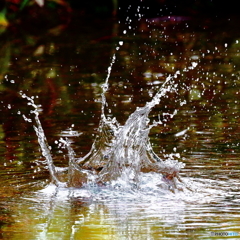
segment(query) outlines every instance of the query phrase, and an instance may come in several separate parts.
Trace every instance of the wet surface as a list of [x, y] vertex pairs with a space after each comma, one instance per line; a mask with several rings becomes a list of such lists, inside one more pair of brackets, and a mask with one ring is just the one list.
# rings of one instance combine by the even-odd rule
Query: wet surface
[[[99, 20], [77, 18], [73, 20], [66, 29], [57, 32], [47, 31], [40, 35], [30, 28], [8, 28], [1, 36], [0, 53], [0, 105], [0, 178], [2, 185], [0, 191], [0, 238], [7, 239], [170, 239], [207, 239], [211, 238], [211, 232], [240, 232], [239, 225], [239, 127], [240, 107], [239, 103], [240, 33], [235, 25], [236, 19], [213, 21], [199, 21], [184, 19], [177, 21], [160, 20], [160, 22], [144, 21], [124, 24], [111, 19]], [[151, 142], [156, 153], [163, 158], [172, 153], [179, 153], [186, 166], [181, 171], [180, 176], [194, 191], [171, 193], [158, 198], [146, 188], [140, 191], [122, 193], [117, 190], [112, 191], [101, 189], [56, 189], [48, 186], [49, 176], [44, 159], [41, 154], [35, 133], [33, 129], [34, 121], [26, 100], [21, 98], [19, 92], [23, 91], [30, 96], [38, 96], [35, 102], [41, 105], [42, 110], [40, 117], [45, 133], [52, 148], [55, 164], [59, 166], [67, 166], [68, 161], [65, 149], [60, 148], [57, 142], [60, 137], [69, 137], [78, 158], [84, 156], [90, 149], [96, 135], [101, 112], [100, 97], [102, 84], [106, 77], [111, 58], [120, 40], [124, 43], [116, 53], [116, 60], [109, 80], [110, 88], [107, 94], [108, 110], [105, 115], [114, 116], [123, 124], [137, 106], [142, 106], [151, 99], [168, 75], [182, 69], [191, 62], [198, 62], [198, 66], [191, 71], [181, 75], [176, 81], [181, 86], [178, 94], [167, 94], [151, 113], [151, 121], [161, 118], [163, 124], [152, 129], [150, 134]], [[178, 108], [178, 114], [172, 118], [165, 114], [171, 114]]]

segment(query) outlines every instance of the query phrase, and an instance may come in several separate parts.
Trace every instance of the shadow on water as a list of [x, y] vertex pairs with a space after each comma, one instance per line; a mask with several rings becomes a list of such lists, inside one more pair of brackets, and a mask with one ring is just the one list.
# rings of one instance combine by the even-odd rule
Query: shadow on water
[[[0, 78], [1, 83], [0, 148], [0, 178], [2, 183], [0, 209], [0, 236], [4, 239], [168, 239], [174, 238], [185, 239], [193, 238], [202, 239], [209, 239], [212, 232], [239, 232], [239, 140], [239, 68], [240, 34], [233, 25], [233, 20], [225, 21], [226, 27], [206, 22], [202, 25], [192, 20], [177, 21], [155, 20], [142, 21], [130, 29], [128, 24], [105, 20], [101, 22], [87, 21], [83, 24], [74, 21], [63, 31], [55, 35], [49, 32], [42, 36], [27, 33], [20, 29], [6, 31], [1, 37]], [[81, 158], [88, 153], [97, 134], [98, 125], [101, 117], [101, 85], [105, 80], [112, 55], [119, 40], [125, 42], [116, 54], [116, 60], [109, 79], [109, 89], [106, 95], [108, 105], [105, 113], [107, 117], [115, 117], [122, 125], [137, 107], [143, 107], [156, 93], [169, 74], [174, 75], [176, 71], [182, 70], [194, 60], [199, 64], [190, 72], [185, 72], [175, 80], [190, 88], [189, 92], [183, 89], [167, 94], [152, 111], [149, 116], [151, 122], [161, 120], [162, 124], [152, 129], [149, 135], [152, 147], [159, 157], [165, 159], [174, 154], [181, 154], [181, 161], [187, 165], [180, 172], [180, 177], [191, 190], [180, 191], [175, 193], [159, 194], [159, 189], [152, 187], [159, 176], [147, 174], [142, 178], [142, 188], [133, 190], [111, 189], [106, 187], [86, 186], [80, 189], [68, 188], [57, 188], [50, 184], [48, 171], [45, 160], [41, 155], [36, 136], [29, 119], [33, 119], [27, 101], [21, 98], [19, 92], [23, 91], [29, 96], [38, 96], [34, 101], [39, 107], [41, 121], [52, 152], [55, 166], [68, 167], [67, 153], [58, 140], [68, 136], [77, 158]], [[179, 109], [177, 115], [170, 118], [175, 109]]]

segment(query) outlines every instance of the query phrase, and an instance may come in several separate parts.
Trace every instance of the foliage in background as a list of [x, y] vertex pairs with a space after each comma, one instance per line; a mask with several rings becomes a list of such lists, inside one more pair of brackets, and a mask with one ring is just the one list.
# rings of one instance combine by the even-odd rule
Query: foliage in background
[[18, 24], [27, 19], [28, 19], [30, 23], [33, 19], [33, 23], [38, 17], [38, 21], [44, 20], [45, 16], [48, 20], [50, 15], [52, 14], [49, 12], [54, 10], [52, 18], [54, 18], [54, 12], [59, 13], [57, 14], [62, 15], [61, 18], [64, 18], [64, 15], [70, 13], [71, 9], [67, 1], [63, 0], [47, 0], [49, 1], [43, 0], [7, 0], [5, 1], [5, 5], [0, 12], [0, 33], [4, 31], [7, 26], [9, 26], [9, 24], [18, 23]]

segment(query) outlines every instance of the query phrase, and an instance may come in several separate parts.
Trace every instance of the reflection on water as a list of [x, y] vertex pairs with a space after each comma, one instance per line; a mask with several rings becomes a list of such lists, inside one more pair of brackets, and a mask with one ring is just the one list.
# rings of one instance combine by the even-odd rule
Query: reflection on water
[[131, 193], [114, 191], [110, 191], [106, 189], [57, 189], [51, 185], [43, 190], [35, 193], [27, 194], [15, 205], [15, 210], [19, 214], [16, 217], [14, 225], [4, 229], [8, 233], [10, 239], [54, 239], [58, 238], [63, 239], [142, 239], [177, 238], [200, 237], [200, 239], [209, 239], [210, 231], [239, 231], [238, 227], [239, 221], [239, 200], [235, 192], [227, 193], [229, 190], [235, 191], [231, 187], [234, 182], [223, 182], [196, 180], [187, 178], [186, 180], [195, 182], [195, 187], [199, 189], [205, 188], [207, 183], [209, 190], [202, 190], [203, 194], [197, 191], [193, 193], [185, 194], [180, 193], [167, 195], [160, 198], [138, 192]]
[[[0, 146], [0, 177], [2, 184], [0, 191], [0, 236], [4, 239], [167, 239], [175, 238], [186, 239], [194, 237], [201, 239], [209, 239], [211, 231], [230, 231], [239, 232], [239, 184], [238, 180], [239, 170], [238, 162], [239, 154], [239, 66], [240, 35], [231, 21], [225, 22], [227, 28], [209, 25], [204, 21], [204, 26], [193, 22], [181, 22], [174, 24], [170, 22], [140, 22], [137, 29], [130, 29], [125, 33], [126, 26], [109, 22], [80, 24], [73, 21], [68, 28], [57, 36], [50, 33], [43, 36], [30, 35], [19, 30], [6, 31], [1, 39], [0, 76], [1, 85]], [[41, 155], [35, 134], [31, 122], [25, 122], [22, 115], [30, 119], [29, 107], [19, 94], [20, 90], [27, 92], [29, 96], [38, 96], [38, 103], [42, 108], [41, 120], [53, 153], [55, 165], [68, 166], [67, 152], [58, 145], [59, 136], [65, 137], [67, 133], [79, 158], [88, 152], [95, 137], [101, 112], [101, 106], [98, 100], [101, 93], [101, 85], [104, 81], [115, 44], [120, 41], [125, 42], [116, 55], [116, 61], [109, 80], [111, 84], [107, 94], [108, 108], [107, 116], [115, 116], [123, 124], [137, 106], [142, 106], [152, 98], [168, 75], [182, 69], [193, 60], [198, 62], [198, 66], [190, 73], [186, 72], [180, 81], [193, 90], [169, 94], [150, 114], [151, 121], [158, 120], [162, 113], [170, 113], [179, 108], [178, 114], [173, 118], [165, 115], [161, 126], [152, 129], [150, 134], [152, 146], [157, 154], [162, 157], [179, 152], [186, 166], [181, 172], [182, 179], [193, 189], [184, 192], [170, 193], [160, 196], [148, 191], [148, 185], [141, 191], [130, 192], [112, 191], [103, 188], [69, 189], [55, 189], [52, 185], [48, 186], [48, 171]], [[180, 106], [176, 99], [188, 103]]]

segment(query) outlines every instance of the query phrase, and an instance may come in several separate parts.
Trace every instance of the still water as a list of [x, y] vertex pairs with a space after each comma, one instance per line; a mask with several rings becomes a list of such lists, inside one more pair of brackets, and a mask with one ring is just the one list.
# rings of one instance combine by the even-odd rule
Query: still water
[[[170, 20], [166, 19], [142, 20], [138, 22], [74, 18], [66, 29], [46, 29], [45, 33], [38, 34], [31, 27], [9, 28], [1, 35], [0, 76], [1, 125], [0, 130], [0, 178], [2, 184], [0, 190], [0, 238], [5, 239], [161, 239], [210, 239], [218, 233], [240, 234], [239, 219], [239, 169], [238, 160], [240, 152], [239, 139], [240, 104], [239, 106], [240, 32], [235, 24], [236, 19], [202, 21], [191, 19]], [[97, 134], [101, 112], [101, 86], [106, 78], [113, 54], [116, 54], [116, 60], [112, 67], [106, 97], [108, 105], [105, 114], [110, 117], [115, 117], [123, 125], [131, 113], [151, 100], [167, 77], [181, 71], [181, 77], [176, 79], [176, 83], [180, 86], [177, 92], [167, 94], [151, 112], [149, 116], [151, 122], [161, 119], [162, 124], [152, 128], [149, 137], [154, 151], [163, 159], [176, 155], [180, 155], [179, 161], [185, 163], [185, 167], [180, 171], [181, 178], [187, 187], [184, 191], [170, 192], [160, 195], [148, 184], [155, 181], [155, 175], [146, 175], [142, 181], [146, 183], [144, 189], [129, 190], [89, 187], [76, 189], [72, 188], [57, 188], [50, 183], [46, 160], [42, 157], [37, 137], [33, 129], [34, 121], [31, 107], [26, 100], [21, 97], [20, 91], [35, 97], [35, 102], [41, 110], [40, 119], [51, 149], [55, 165], [63, 167], [68, 165], [67, 151], [59, 145], [59, 137], [69, 137], [77, 157], [82, 157], [88, 153]], [[198, 62], [197, 66], [190, 71], [183, 71], [192, 62]], [[179, 110], [175, 116], [171, 117], [174, 110]], [[115, 50], [120, 41], [120, 49]], [[224, 239], [224, 237], [215, 236], [218, 239]]]

